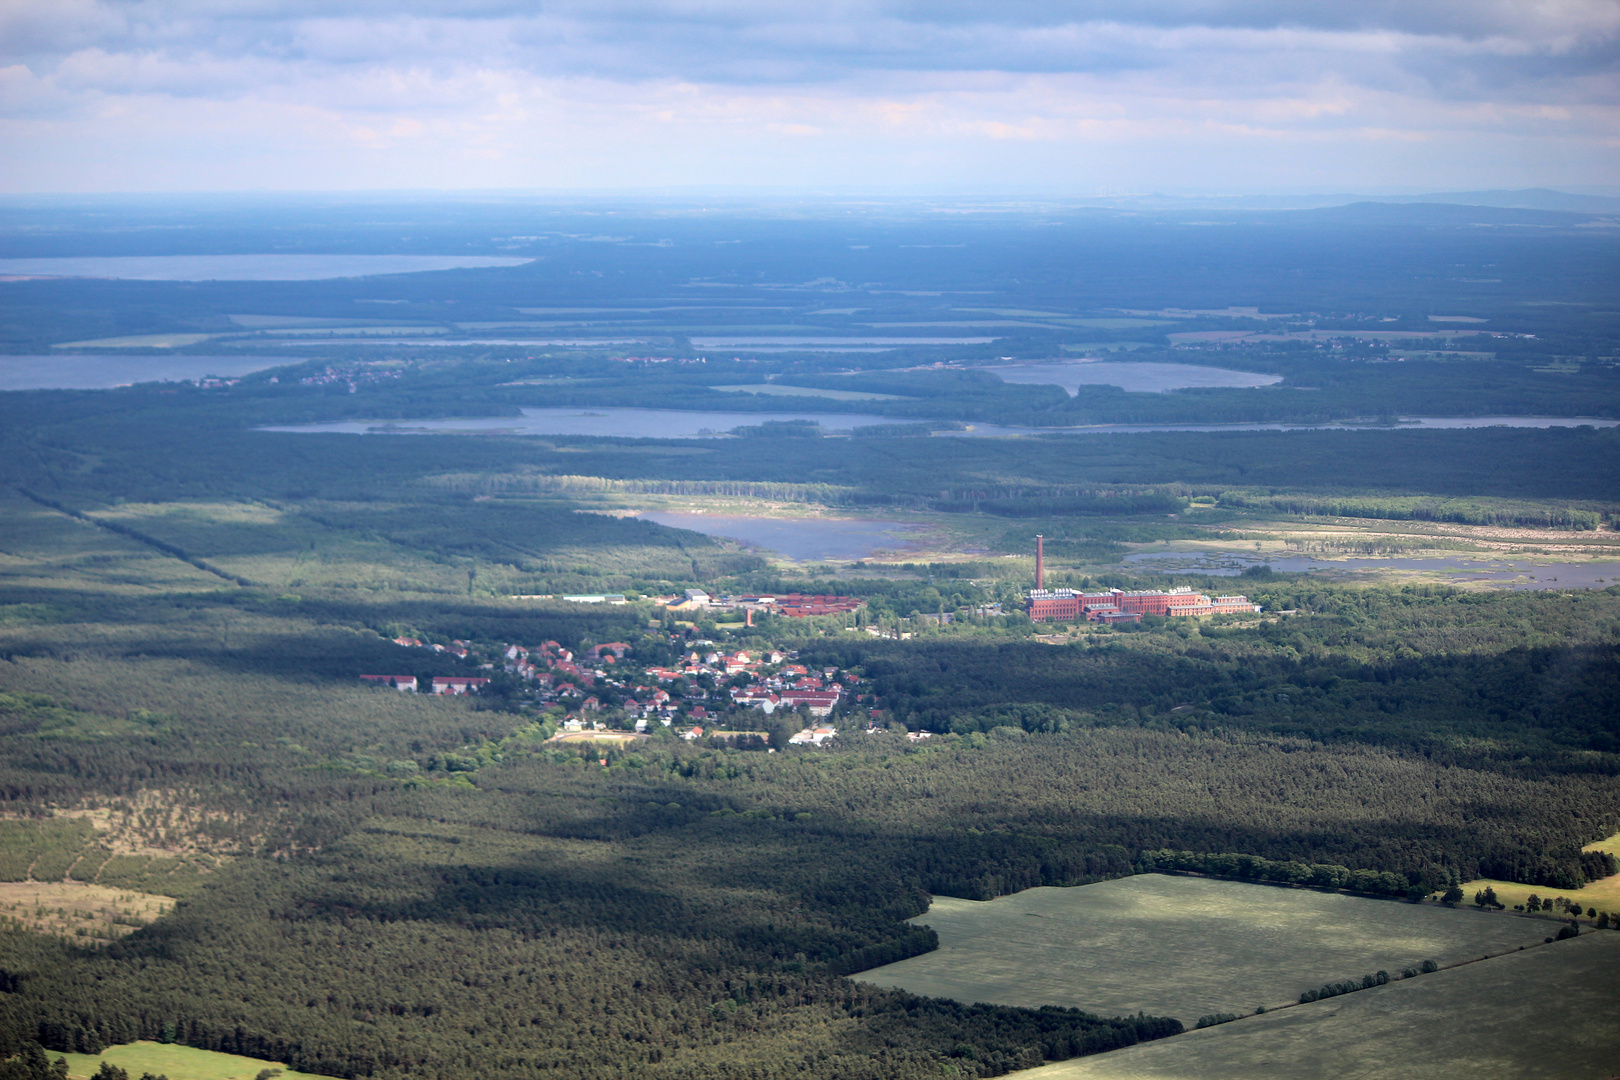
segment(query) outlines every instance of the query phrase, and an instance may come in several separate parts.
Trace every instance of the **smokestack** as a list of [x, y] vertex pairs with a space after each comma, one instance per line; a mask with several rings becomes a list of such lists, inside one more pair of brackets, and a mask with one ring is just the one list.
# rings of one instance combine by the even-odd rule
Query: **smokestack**
[[1044, 590], [1044, 562], [1043, 537], [1040, 533], [1036, 536], [1036, 553], [1035, 586], [1037, 590]]

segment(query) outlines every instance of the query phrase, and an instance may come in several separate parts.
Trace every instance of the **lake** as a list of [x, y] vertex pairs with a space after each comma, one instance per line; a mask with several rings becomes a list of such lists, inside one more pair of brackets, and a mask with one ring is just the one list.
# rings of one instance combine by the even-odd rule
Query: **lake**
[[754, 426], [770, 421], [811, 420], [830, 430], [847, 431], [858, 426], [896, 422], [886, 417], [851, 413], [695, 411], [654, 409], [569, 407], [565, 408], [524, 408], [520, 417], [479, 418], [391, 422], [354, 421], [278, 426], [266, 430], [312, 433], [375, 434], [410, 434], [433, 433], [603, 436], [659, 438], [693, 438], [720, 435], [740, 426]]
[[74, 277], [167, 281], [303, 281], [433, 271], [517, 266], [532, 260], [526, 258], [477, 256], [279, 254], [236, 254], [228, 255], [199, 255], [15, 258], [0, 259], [0, 275]]
[[273, 342], [279, 346], [294, 346], [298, 347], [372, 345], [397, 346], [401, 345], [449, 347], [494, 345], [536, 347], [540, 346], [587, 347], [642, 345], [648, 343], [646, 338], [583, 339], [575, 338], [493, 338], [447, 339], [442, 337], [417, 339], [392, 335], [386, 339], [368, 338], [331, 338], [319, 340], [294, 340]]
[[986, 367], [978, 369], [993, 373], [1007, 383], [1041, 385], [1058, 385], [1075, 397], [1081, 385], [1106, 385], [1119, 387], [1130, 392], [1165, 392], [1181, 388], [1220, 387], [1248, 388], [1270, 385], [1281, 381], [1282, 376], [1187, 364], [1165, 363], [1136, 363], [1082, 360], [1057, 363]]
[[1439, 556], [1435, 557], [1371, 557], [1331, 559], [1301, 555], [1269, 558], [1259, 558], [1234, 552], [1156, 552], [1127, 555], [1124, 563], [1164, 573], [1195, 573], [1234, 577], [1250, 566], [1266, 565], [1277, 571], [1289, 572], [1342, 570], [1365, 572], [1387, 570], [1423, 571], [1444, 575], [1452, 584], [1489, 583], [1509, 590], [1544, 589], [1605, 588], [1620, 584], [1620, 561], [1547, 562], [1524, 559]]
[[154, 356], [102, 355], [65, 353], [48, 355], [0, 355], [0, 392], [40, 389], [104, 389], [144, 382], [192, 380], [207, 376], [235, 377], [286, 363], [287, 357], [242, 356]]
[[[762, 353], [808, 351], [843, 352], [876, 352], [917, 345], [987, 343], [995, 339], [987, 338], [763, 337], [698, 337], [690, 339], [693, 349]], [[444, 347], [469, 346], [542, 346], [583, 347], [646, 344], [658, 335], [638, 338], [630, 337], [598, 338], [560, 337], [539, 334], [531, 337], [516, 337], [413, 340], [409, 344]], [[401, 344], [399, 337], [384, 341], [333, 338], [326, 340], [277, 342], [281, 345], [308, 346], [312, 345]]]
[[775, 552], [795, 561], [852, 560], [868, 558], [878, 553], [904, 550], [927, 527], [895, 521], [815, 518], [788, 519], [754, 516], [651, 511], [637, 516], [665, 525], [738, 541]]
[[[399, 423], [365, 420], [281, 426], [265, 429], [304, 433], [385, 434], [424, 434], [581, 435], [656, 438], [697, 438], [724, 434], [737, 427], [771, 421], [812, 420], [831, 431], [847, 431], [855, 427], [882, 424], [914, 424], [926, 421], [866, 414], [801, 411], [760, 412], [700, 411], [605, 407], [525, 408], [522, 416], [418, 420]], [[1126, 434], [1164, 431], [1365, 430], [1334, 425], [1241, 424], [1219, 425], [1176, 424], [1156, 425], [1104, 425], [1080, 428], [1033, 428], [974, 423], [965, 430], [941, 431], [936, 436], [979, 437]], [[1492, 426], [1539, 427], [1590, 425], [1610, 428], [1620, 421], [1577, 418], [1508, 417], [1454, 418], [1413, 418], [1401, 428], [1462, 428]]]
[[694, 348], [751, 348], [755, 346], [792, 347], [813, 347], [818, 346], [841, 347], [861, 346], [887, 349], [918, 345], [986, 344], [996, 340], [991, 337], [903, 337], [855, 336], [728, 336], [694, 337], [690, 339]]

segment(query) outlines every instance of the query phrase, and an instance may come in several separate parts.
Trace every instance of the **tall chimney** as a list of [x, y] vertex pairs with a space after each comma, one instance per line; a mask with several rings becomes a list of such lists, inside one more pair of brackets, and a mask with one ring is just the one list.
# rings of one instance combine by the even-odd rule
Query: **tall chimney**
[[1044, 562], [1043, 539], [1042, 534], [1037, 534], [1035, 580], [1035, 586], [1037, 590], [1044, 590]]

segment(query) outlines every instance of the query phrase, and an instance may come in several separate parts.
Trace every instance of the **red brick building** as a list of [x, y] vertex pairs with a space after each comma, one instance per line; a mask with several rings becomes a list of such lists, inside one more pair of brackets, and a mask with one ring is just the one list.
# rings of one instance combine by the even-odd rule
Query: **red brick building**
[[1117, 589], [1096, 593], [1085, 593], [1070, 589], [1034, 590], [1029, 594], [1027, 610], [1032, 620], [1038, 622], [1085, 620], [1104, 623], [1139, 620], [1146, 614], [1178, 617], [1249, 612], [1258, 612], [1262, 609], [1242, 595], [1210, 597], [1185, 586], [1167, 591], [1150, 590], [1126, 591]]

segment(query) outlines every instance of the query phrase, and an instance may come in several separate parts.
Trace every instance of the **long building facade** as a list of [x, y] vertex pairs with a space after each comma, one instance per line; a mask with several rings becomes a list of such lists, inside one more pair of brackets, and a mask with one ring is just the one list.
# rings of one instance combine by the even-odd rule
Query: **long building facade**
[[1177, 617], [1259, 612], [1262, 608], [1241, 595], [1208, 596], [1185, 586], [1166, 591], [1112, 589], [1105, 592], [1088, 593], [1070, 589], [1036, 589], [1029, 593], [1026, 610], [1033, 621], [1088, 621], [1102, 623], [1138, 621], [1146, 614]]

